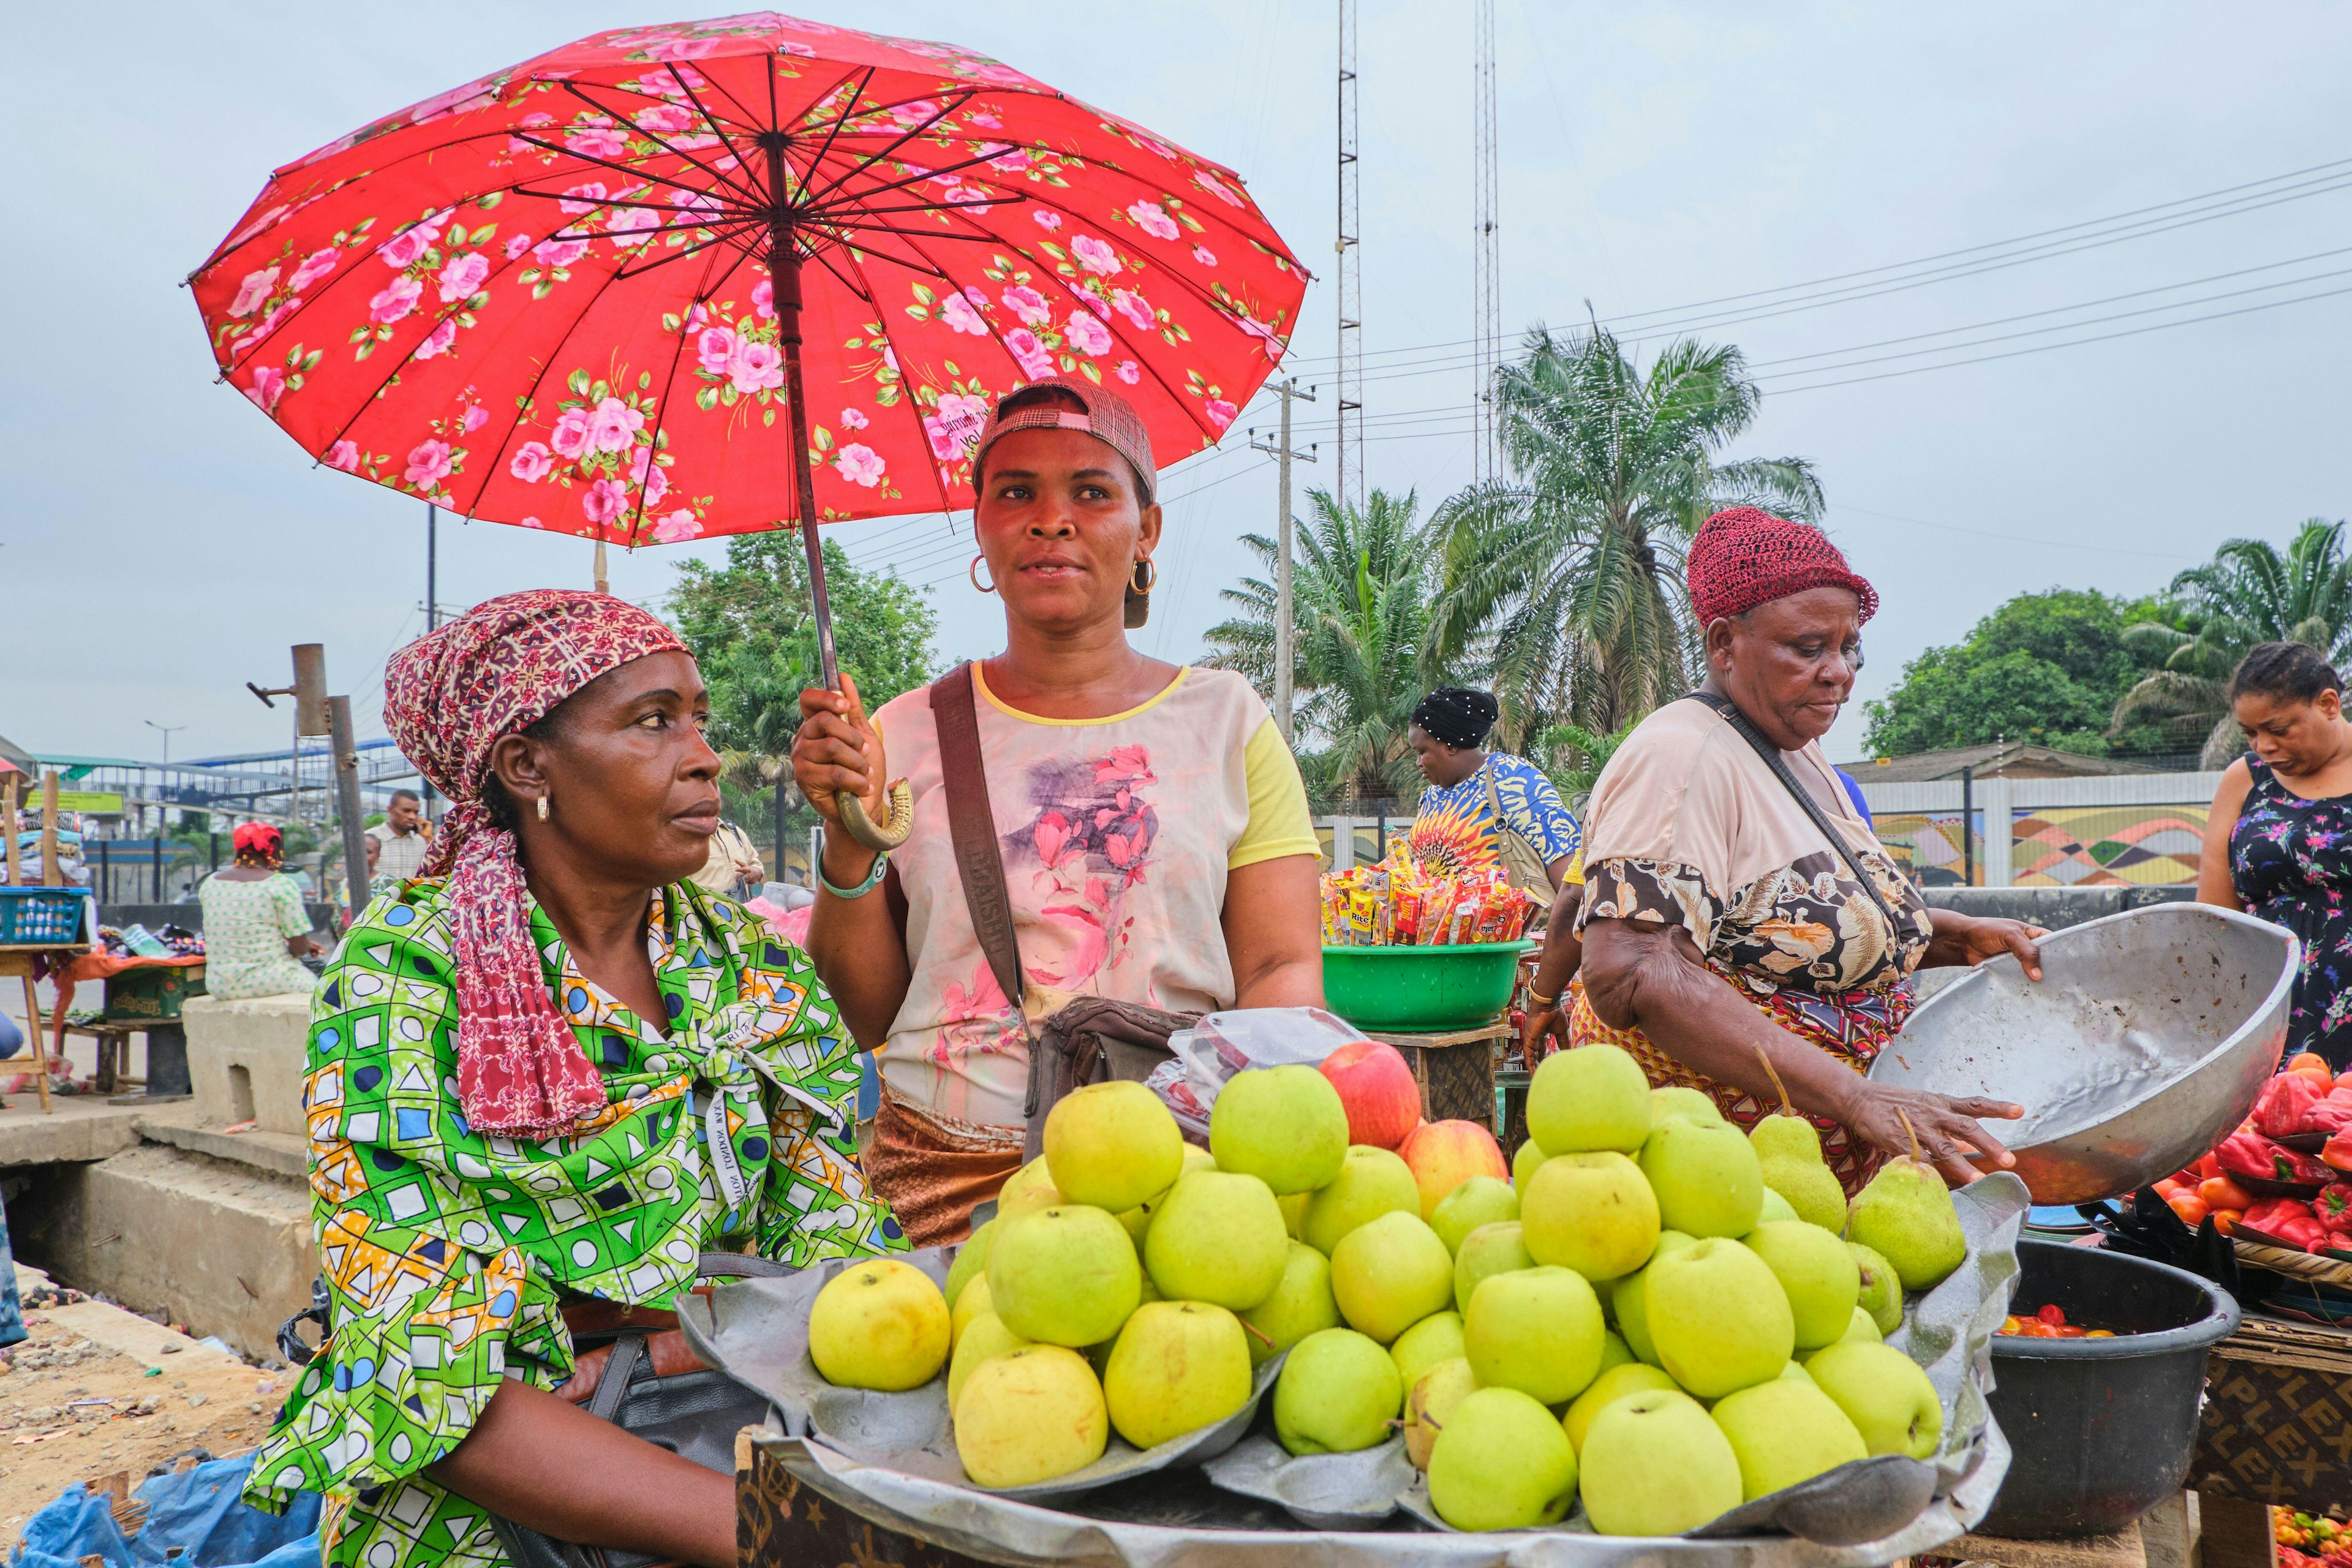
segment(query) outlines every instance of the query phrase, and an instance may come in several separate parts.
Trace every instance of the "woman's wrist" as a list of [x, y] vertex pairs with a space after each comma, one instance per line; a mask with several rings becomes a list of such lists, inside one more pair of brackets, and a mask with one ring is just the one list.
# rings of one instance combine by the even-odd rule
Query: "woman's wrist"
[[859, 889], [872, 875], [880, 854], [857, 842], [845, 832], [837, 833], [829, 829], [822, 834], [823, 847], [820, 859], [821, 879], [837, 889]]

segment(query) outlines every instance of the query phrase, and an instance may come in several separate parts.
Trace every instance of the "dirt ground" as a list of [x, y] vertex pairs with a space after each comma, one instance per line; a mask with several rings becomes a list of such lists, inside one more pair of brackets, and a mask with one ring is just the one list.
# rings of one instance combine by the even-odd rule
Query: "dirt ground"
[[[12, 1550], [26, 1520], [69, 1486], [126, 1471], [133, 1489], [150, 1470], [199, 1447], [216, 1458], [242, 1453], [258, 1445], [283, 1398], [291, 1373], [265, 1371], [104, 1302], [27, 1306], [28, 1340], [0, 1351], [0, 1542]], [[39, 1300], [47, 1282], [33, 1269], [18, 1268], [19, 1291]]]

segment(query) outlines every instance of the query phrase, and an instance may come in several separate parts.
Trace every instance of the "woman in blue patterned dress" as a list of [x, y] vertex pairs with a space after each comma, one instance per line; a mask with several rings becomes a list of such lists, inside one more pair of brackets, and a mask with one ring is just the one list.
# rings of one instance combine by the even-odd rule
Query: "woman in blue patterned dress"
[[2294, 931], [2303, 944], [2302, 968], [2293, 990], [2286, 1053], [2317, 1053], [2339, 1074], [2352, 1067], [2352, 721], [2343, 713], [2339, 676], [2321, 653], [2298, 642], [2263, 643], [2249, 652], [2232, 676], [2229, 690], [2232, 713], [2249, 738], [2250, 752], [2226, 769], [2209, 815], [2200, 863], [2199, 899], [2204, 902], [2252, 913]]
[[1427, 787], [1419, 798], [1417, 816], [1451, 816], [1462, 819], [1475, 834], [1490, 839], [1514, 886], [1546, 907], [1561, 889], [1578, 880], [1576, 859], [1581, 831], [1546, 774], [1530, 761], [1484, 749], [1484, 742], [1499, 714], [1499, 705], [1491, 692], [1444, 686], [1430, 692], [1413, 710], [1408, 735]]

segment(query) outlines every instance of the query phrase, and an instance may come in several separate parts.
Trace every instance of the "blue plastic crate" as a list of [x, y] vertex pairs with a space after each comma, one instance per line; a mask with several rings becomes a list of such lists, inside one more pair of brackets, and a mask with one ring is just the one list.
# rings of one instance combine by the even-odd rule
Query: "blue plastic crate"
[[78, 945], [83, 941], [83, 918], [88, 890], [78, 887], [0, 886], [0, 945]]

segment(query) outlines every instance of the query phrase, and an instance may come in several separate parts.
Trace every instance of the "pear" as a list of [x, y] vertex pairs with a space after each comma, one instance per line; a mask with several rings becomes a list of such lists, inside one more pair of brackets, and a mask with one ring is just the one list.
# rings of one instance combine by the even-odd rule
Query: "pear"
[[1045, 1208], [1023, 1216], [992, 1240], [986, 1271], [991, 1310], [1014, 1332], [1043, 1344], [1079, 1349], [1111, 1338], [1140, 1301], [1141, 1273], [1130, 1238], [1114, 1216], [1098, 1208], [1073, 1205]]
[[1330, 1266], [1321, 1252], [1295, 1240], [1288, 1246], [1283, 1273], [1272, 1294], [1241, 1316], [1249, 1331], [1249, 1355], [1254, 1369], [1318, 1331], [1339, 1326], [1341, 1320], [1330, 1283]]
[[1349, 1144], [1347, 1115], [1338, 1089], [1316, 1068], [1295, 1064], [1246, 1069], [1231, 1079], [1218, 1093], [1210, 1118], [1211, 1151], [1220, 1170], [1258, 1176], [1276, 1196], [1323, 1188], [1338, 1178]]
[[1776, 1222], [1798, 1222], [1801, 1216], [1785, 1197], [1768, 1184], [1762, 1190], [1759, 1224]]
[[1727, 1438], [1696, 1401], [1678, 1390], [1662, 1389], [1635, 1393], [1611, 1402], [1591, 1420], [1580, 1456], [1583, 1502], [1595, 1531], [1608, 1536], [1674, 1536], [1706, 1524], [1741, 1503], [1740, 1465]]
[[1181, 1173], [1183, 1141], [1174, 1118], [1154, 1092], [1139, 1081], [1113, 1079], [1078, 1087], [1054, 1105], [1046, 1118], [1041, 1139], [1051, 1181], [1071, 1202], [1102, 1208], [1116, 1214], [1136, 1207], [1171, 1187]]
[[1891, 1264], [1873, 1248], [1849, 1241], [1847, 1246], [1856, 1261], [1861, 1287], [1857, 1305], [1870, 1315], [1882, 1338], [1900, 1325], [1903, 1317], [1904, 1300], [1902, 1286]]
[[1523, 1221], [1514, 1220], [1483, 1225], [1465, 1237], [1456, 1251], [1454, 1266], [1453, 1302], [1456, 1310], [1465, 1310], [1478, 1283], [1490, 1275], [1534, 1267], [1536, 1262], [1524, 1244]]
[[1491, 1176], [1471, 1176], [1439, 1202], [1430, 1216], [1430, 1223], [1451, 1254], [1458, 1253], [1463, 1238], [1481, 1226], [1520, 1218], [1520, 1195], [1510, 1184]]
[[1759, 1162], [1746, 1138], [1730, 1124], [1670, 1117], [1654, 1130], [1642, 1150], [1640, 1169], [1655, 1194], [1663, 1226], [1699, 1237], [1742, 1236], [1755, 1227], [1760, 1214], [1763, 1186]]
[[1858, 1304], [1853, 1312], [1849, 1329], [1836, 1343], [1861, 1342], [1876, 1343], [1883, 1342], [1883, 1336], [1870, 1312]]
[[842, 1270], [824, 1285], [812, 1303], [808, 1327], [808, 1351], [822, 1377], [835, 1385], [896, 1392], [915, 1388], [929, 1381], [946, 1363], [951, 1344], [950, 1317], [939, 1287], [918, 1268], [897, 1259], [866, 1258]]
[[1661, 1257], [1645, 1273], [1643, 1288], [1649, 1331], [1664, 1368], [1685, 1389], [1701, 1399], [1717, 1399], [1738, 1389], [1778, 1377], [1795, 1346], [1794, 1319], [1785, 1293], [1769, 1266], [1737, 1240], [1716, 1237]]
[[1640, 1168], [1622, 1152], [1562, 1152], [1547, 1161], [1527, 1185], [1521, 1207], [1522, 1239], [1538, 1263], [1570, 1268], [1594, 1283], [1609, 1281], [1643, 1267], [1654, 1249], [1661, 1228], [1661, 1205]]
[[1534, 1173], [1549, 1157], [1539, 1144], [1530, 1138], [1520, 1145], [1511, 1159], [1511, 1184], [1516, 1191], [1524, 1194], [1528, 1181]]
[[993, 1312], [983, 1312], [973, 1320], [956, 1342], [949, 1366], [948, 1395], [950, 1413], [971, 1373], [984, 1362], [1034, 1342], [1012, 1332]]
[[1385, 1346], [1428, 1315], [1445, 1310], [1453, 1297], [1454, 1265], [1442, 1242], [1418, 1214], [1390, 1213], [1353, 1230], [1341, 1239], [1331, 1257], [1332, 1289], [1343, 1319], [1353, 1328]]
[[1145, 1238], [1144, 1262], [1162, 1295], [1171, 1300], [1203, 1300], [1240, 1312], [1256, 1307], [1274, 1292], [1282, 1279], [1290, 1245], [1276, 1199], [1259, 1177], [1197, 1168], [1179, 1179], [1161, 1202]]
[[1250, 1402], [1253, 1372], [1245, 1334], [1239, 1321], [1225, 1308], [1197, 1301], [1160, 1301], [1139, 1307], [1119, 1332], [1102, 1383], [1112, 1428], [1137, 1448], [1144, 1450], [1235, 1414]]
[[1478, 1284], [1465, 1318], [1465, 1351], [1482, 1387], [1515, 1387], [1546, 1405], [1560, 1405], [1579, 1394], [1598, 1374], [1604, 1330], [1597, 1299], [1591, 1284], [1570, 1269], [1541, 1267], [1491, 1277]]
[[1649, 1365], [1662, 1365], [1649, 1330], [1643, 1280], [1658, 1260], [1672, 1253], [1696, 1245], [1696, 1238], [1677, 1231], [1663, 1230], [1649, 1266], [1613, 1282], [1612, 1289], [1612, 1313], [1619, 1331], [1635, 1357]]
[[1871, 1455], [1897, 1454], [1916, 1459], [1932, 1458], [1941, 1438], [1943, 1417], [1940, 1399], [1923, 1369], [1902, 1353], [1884, 1344], [1841, 1342], [1816, 1352], [1805, 1364], [1814, 1382], [1852, 1419]]
[[952, 1421], [958, 1455], [970, 1479], [982, 1487], [1003, 1488], [1031, 1484], [1077, 1470], [1103, 1457], [1110, 1430], [1101, 1388], [1085, 1358], [1071, 1349], [1034, 1343], [992, 1358], [971, 1370]]
[[1762, 1223], [1740, 1240], [1770, 1268], [1788, 1299], [1794, 1321], [1796, 1348], [1803, 1352], [1836, 1342], [1851, 1330], [1859, 1295], [1859, 1269], [1845, 1244], [1835, 1234], [1797, 1220]]
[[985, 1261], [990, 1237], [998, 1221], [991, 1219], [975, 1229], [959, 1247], [950, 1268], [942, 1295], [952, 1309], [966, 1284], [984, 1272]]
[[1717, 1403], [1710, 1415], [1728, 1441], [1738, 1462], [1743, 1501], [1751, 1501], [1869, 1455], [1861, 1435], [1844, 1411], [1809, 1379], [1779, 1378], [1732, 1393]]
[[1651, 1095], [1653, 1129], [1671, 1118], [1679, 1117], [1705, 1123], [1721, 1123], [1724, 1120], [1713, 1100], [1703, 1091], [1685, 1086], [1669, 1086], [1653, 1089]]
[[1966, 1257], [1966, 1241], [1950, 1194], [1942, 1175], [1931, 1166], [1906, 1155], [1890, 1160], [1851, 1203], [1845, 1234], [1850, 1240], [1876, 1251], [1892, 1266], [1905, 1291], [1931, 1289], [1956, 1270]]
[[1775, 1114], [1759, 1121], [1748, 1136], [1759, 1160], [1765, 1185], [1786, 1200], [1800, 1219], [1837, 1234], [1843, 1231], [1847, 1204], [1840, 1184], [1822, 1161], [1818, 1132], [1811, 1121], [1800, 1116]]
[[1464, 1320], [1460, 1313], [1449, 1310], [1434, 1313], [1411, 1327], [1390, 1347], [1402, 1386], [1409, 1393], [1425, 1371], [1439, 1363], [1466, 1356]]
[[1602, 1151], [1636, 1154], [1652, 1130], [1651, 1091], [1645, 1074], [1632, 1056], [1617, 1047], [1602, 1044], [1559, 1051], [1543, 1060], [1530, 1079], [1525, 1108], [1529, 1136], [1549, 1156]]
[[1276, 1381], [1272, 1408], [1277, 1438], [1291, 1455], [1352, 1452], [1386, 1441], [1402, 1397], [1393, 1361], [1381, 1345], [1352, 1330], [1335, 1328], [1314, 1332], [1293, 1347]]
[[1403, 1426], [1407, 1454], [1417, 1469], [1426, 1471], [1436, 1435], [1460, 1400], [1476, 1389], [1475, 1376], [1467, 1359], [1459, 1357], [1439, 1363], [1424, 1371], [1406, 1394]]
[[1578, 1473], [1576, 1454], [1559, 1421], [1532, 1396], [1507, 1387], [1481, 1387], [1456, 1404], [1433, 1445], [1428, 1473], [1430, 1505], [1445, 1522], [1461, 1531], [1517, 1530], [1553, 1524], [1565, 1518], [1575, 1501]]
[[1391, 1211], [1420, 1214], [1420, 1190], [1405, 1161], [1392, 1151], [1368, 1145], [1349, 1146], [1338, 1174], [1328, 1183], [1307, 1195], [1296, 1237], [1328, 1258], [1347, 1233]]
[[1563, 1419], [1564, 1429], [1582, 1460], [1589, 1429], [1602, 1410], [1615, 1402], [1643, 1392], [1677, 1389], [1672, 1378], [1661, 1369], [1637, 1362], [1605, 1370], [1571, 1402]]

